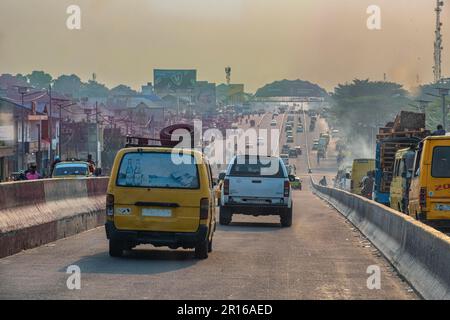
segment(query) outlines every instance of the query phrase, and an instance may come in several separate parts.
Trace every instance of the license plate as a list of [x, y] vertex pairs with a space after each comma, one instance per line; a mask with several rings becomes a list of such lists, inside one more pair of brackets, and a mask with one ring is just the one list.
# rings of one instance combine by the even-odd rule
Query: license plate
[[142, 216], [147, 217], [171, 217], [172, 215], [172, 211], [169, 209], [142, 209]]
[[437, 209], [435, 210], [442, 211], [450, 211], [450, 205], [438, 204], [436, 204], [435, 208]]

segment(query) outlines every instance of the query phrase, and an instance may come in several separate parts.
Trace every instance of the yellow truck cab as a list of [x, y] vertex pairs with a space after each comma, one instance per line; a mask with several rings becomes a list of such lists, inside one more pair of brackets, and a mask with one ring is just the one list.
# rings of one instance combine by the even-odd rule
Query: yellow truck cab
[[121, 149], [117, 154], [113, 166], [108, 186], [106, 210], [107, 215], [106, 234], [109, 241], [109, 255], [116, 257], [122, 255], [124, 250], [129, 250], [140, 244], [151, 244], [155, 246], [166, 246], [172, 249], [183, 248], [194, 248], [196, 258], [205, 259], [212, 250], [212, 240], [216, 225], [215, 214], [215, 197], [211, 167], [201, 152], [191, 149], [182, 149], [166, 147], [147, 147], [133, 147]]
[[412, 179], [409, 196], [409, 215], [430, 224], [441, 225], [450, 225], [450, 136], [432, 136], [425, 139], [421, 142], [416, 153]]
[[406, 148], [398, 151], [395, 155], [395, 160], [393, 170], [393, 177], [390, 188], [390, 207], [401, 212], [406, 213], [408, 212], [409, 194], [410, 185], [412, 176], [412, 171], [414, 163], [415, 154], [415, 150], [411, 148]]
[[351, 172], [351, 192], [354, 194], [361, 195], [361, 182], [363, 178], [367, 175], [367, 172], [375, 170], [375, 159], [354, 159]]

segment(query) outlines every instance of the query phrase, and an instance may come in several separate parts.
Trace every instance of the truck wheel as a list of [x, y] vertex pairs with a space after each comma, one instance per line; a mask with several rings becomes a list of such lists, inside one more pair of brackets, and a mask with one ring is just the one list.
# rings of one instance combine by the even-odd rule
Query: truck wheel
[[111, 239], [110, 241], [109, 239], [109, 255], [112, 257], [121, 257], [123, 253], [123, 249], [124, 249], [123, 245], [120, 241]]
[[208, 239], [206, 239], [202, 241], [195, 247], [195, 257], [198, 259], [204, 259], [208, 258], [208, 255], [209, 243]]
[[288, 209], [280, 215], [280, 220], [282, 227], [291, 227], [292, 223], [292, 216], [293, 208], [291, 207], [292, 208]]
[[219, 218], [219, 223], [222, 225], [229, 225], [231, 222], [232, 218], [232, 214], [230, 210], [223, 207], [220, 207]]

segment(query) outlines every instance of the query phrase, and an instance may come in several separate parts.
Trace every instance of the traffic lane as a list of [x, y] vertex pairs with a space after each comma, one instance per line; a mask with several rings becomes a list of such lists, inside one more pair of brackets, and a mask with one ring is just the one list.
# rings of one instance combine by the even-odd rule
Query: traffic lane
[[[141, 246], [123, 258], [109, 258], [104, 228], [99, 228], [0, 260], [0, 298], [5, 299], [222, 299], [407, 299], [416, 298], [405, 283], [401, 282], [391, 267], [345, 219], [311, 193], [307, 184], [304, 191], [294, 191], [294, 218], [292, 228], [280, 228], [278, 216], [258, 217], [235, 215], [230, 226], [218, 226], [214, 239], [214, 250], [207, 260], [195, 260], [191, 250], [171, 250], [155, 248], [149, 245]], [[69, 275], [65, 272], [70, 265], [78, 265], [81, 270], [81, 290], [69, 290], [65, 284]], [[381, 290], [371, 290], [367, 288], [367, 266], [375, 265], [381, 267]], [[307, 210], [302, 204], [308, 203]]]

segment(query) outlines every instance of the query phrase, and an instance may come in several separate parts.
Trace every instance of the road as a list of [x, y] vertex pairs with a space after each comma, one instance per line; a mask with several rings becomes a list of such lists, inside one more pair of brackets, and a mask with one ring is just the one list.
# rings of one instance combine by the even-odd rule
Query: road
[[[218, 226], [214, 240], [214, 250], [207, 260], [194, 260], [192, 251], [180, 250], [157, 249], [150, 246], [141, 246], [129, 253], [123, 258], [110, 258], [103, 227], [14, 255], [0, 260], [0, 299], [7, 299], [174, 299], [418, 299], [416, 295], [381, 255], [346, 219], [311, 192], [308, 179], [305, 151], [295, 162], [298, 174], [304, 179], [304, 191], [294, 191], [294, 215], [292, 228], [280, 228], [278, 217], [260, 217], [234, 216], [231, 226]], [[81, 290], [68, 290], [66, 284], [67, 277], [66, 270], [69, 265], [78, 265], [81, 270]], [[369, 290], [367, 286], [367, 268], [374, 265], [381, 268], [381, 289]], [[312, 133], [306, 132], [295, 137], [297, 145], [303, 145], [326, 128], [326, 123], [320, 119], [317, 131]], [[319, 168], [313, 167], [313, 175], [318, 176], [325, 175], [332, 176], [334, 162], [331, 156]], [[260, 128], [270, 128], [271, 115], [261, 120]], [[282, 114], [278, 118], [278, 125], [282, 126]]]

